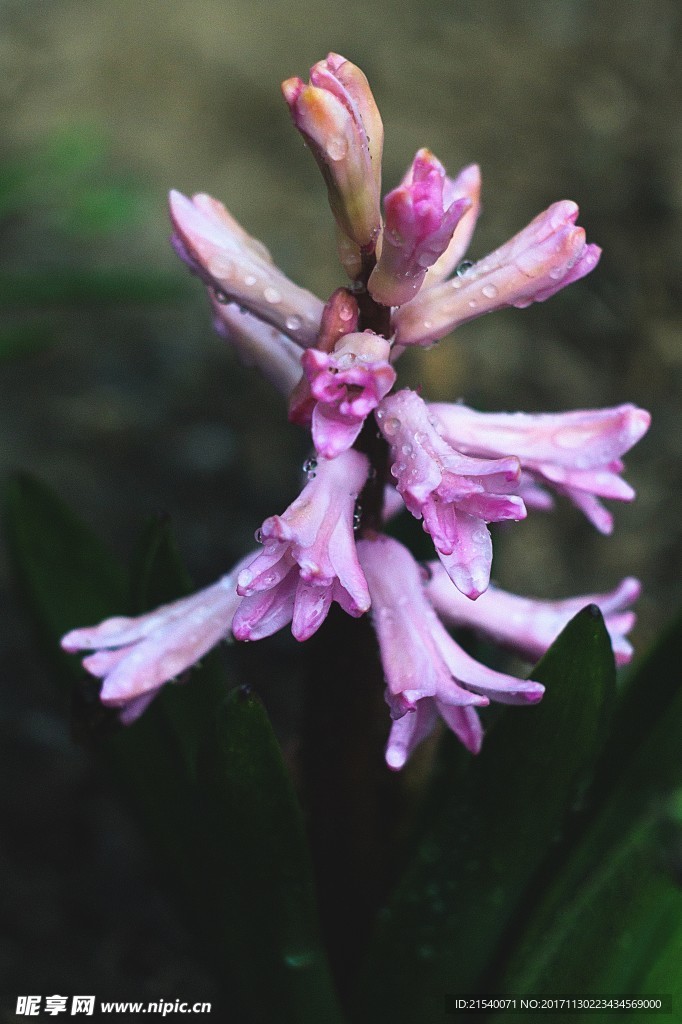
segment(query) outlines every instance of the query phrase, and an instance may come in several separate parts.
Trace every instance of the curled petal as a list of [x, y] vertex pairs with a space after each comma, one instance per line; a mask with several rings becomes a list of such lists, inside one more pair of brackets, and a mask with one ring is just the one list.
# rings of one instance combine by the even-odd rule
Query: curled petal
[[310, 348], [303, 356], [302, 363], [314, 403], [312, 414], [312, 432], [316, 450], [326, 458], [333, 458], [353, 445], [368, 414], [373, 411], [395, 383], [396, 373], [388, 361], [390, 350], [389, 341], [370, 332], [345, 335], [330, 354]]
[[522, 597], [492, 586], [475, 602], [468, 601], [452, 585], [439, 563], [429, 563], [430, 577], [425, 586], [427, 595], [440, 616], [447, 622], [453, 625], [473, 628], [500, 644], [513, 650], [530, 660], [536, 660], [542, 656], [573, 616], [589, 604], [597, 605], [602, 612], [611, 640], [617, 664], [625, 664], [632, 658], [632, 648], [625, 636], [635, 625], [635, 614], [628, 608], [639, 596], [641, 589], [639, 581], [631, 577], [626, 578], [613, 590], [607, 593], [589, 594], [553, 601]]
[[400, 768], [413, 749], [431, 730], [439, 713], [469, 748], [477, 750], [480, 745], [481, 728], [474, 709], [494, 701], [521, 705], [538, 701], [544, 692], [541, 685], [531, 680], [522, 680], [493, 671], [466, 654], [446, 632], [424, 592], [419, 568], [411, 555], [400, 543], [383, 535], [358, 542], [358, 553], [368, 584], [372, 601], [372, 622], [377, 635], [387, 687], [386, 699], [395, 722], [387, 749], [387, 760], [391, 768]]
[[395, 314], [396, 343], [400, 345], [428, 345], [441, 338], [460, 325], [481, 315], [509, 306], [523, 308], [534, 302], [544, 301], [562, 288], [589, 273], [597, 264], [601, 251], [596, 245], [586, 244], [584, 230], [574, 225], [579, 211], [575, 203], [563, 201], [552, 205], [507, 243], [472, 266], [460, 275], [426, 290]]
[[381, 230], [381, 220], [379, 204], [383, 127], [377, 107], [364, 74], [354, 65], [337, 54], [330, 53], [327, 58], [311, 67], [310, 84], [306, 85], [300, 78], [287, 79], [281, 87], [295, 124], [310, 148], [323, 175], [328, 191], [330, 207], [343, 234], [365, 252], [373, 252]]
[[456, 226], [452, 238], [445, 251], [427, 271], [423, 289], [429, 288], [449, 277], [463, 261], [473, 235], [480, 211], [481, 173], [478, 165], [473, 164], [464, 168], [454, 179], [446, 176], [443, 195], [444, 203], [449, 206], [456, 200], [464, 198], [470, 203]]
[[357, 558], [353, 528], [355, 503], [367, 478], [369, 460], [358, 452], [350, 449], [333, 460], [318, 459], [301, 494], [281, 516], [273, 516], [265, 520], [259, 533], [264, 549], [239, 573], [237, 590], [244, 600], [234, 617], [233, 631], [238, 640], [254, 640], [271, 634], [291, 620], [294, 635], [298, 640], [306, 639], [313, 634], [327, 615], [331, 602], [335, 599], [350, 615], [362, 615], [369, 607], [370, 600], [365, 578]]
[[402, 184], [387, 195], [384, 200], [385, 222], [380, 258], [369, 279], [368, 288], [374, 299], [387, 306], [397, 306], [408, 302], [416, 295], [424, 280], [427, 271], [445, 252], [460, 221], [472, 204], [467, 196], [459, 196], [446, 205], [444, 189], [446, 180], [445, 170], [438, 160], [426, 149], [421, 149], [416, 155], [411, 168]]
[[172, 240], [176, 251], [212, 291], [219, 302], [234, 302], [303, 346], [314, 344], [319, 330], [323, 304], [316, 296], [294, 284], [273, 264], [269, 254], [261, 243], [247, 235], [221, 204], [210, 196], [199, 194], [190, 199], [175, 190], [170, 192], [170, 210], [175, 234]]
[[163, 685], [193, 665], [221, 640], [229, 636], [233, 617], [240, 601], [236, 588], [238, 573], [253, 557], [252, 553], [216, 583], [194, 594], [137, 617], [116, 617], [108, 619], [96, 626], [72, 630], [62, 638], [61, 645], [69, 653], [87, 650], [94, 651], [82, 661], [86, 670], [103, 681], [100, 697], [103, 703], [124, 709], [122, 720], [129, 723], [141, 714], [151, 698]]
[[423, 520], [425, 530], [432, 536], [436, 550], [456, 586], [469, 597], [475, 598], [484, 590], [489, 579], [492, 547], [486, 522], [524, 519], [526, 512], [522, 499], [515, 492], [520, 482], [520, 464], [515, 456], [498, 459], [472, 458], [451, 447], [439, 433], [425, 403], [416, 393], [405, 389], [385, 398], [375, 414], [379, 428], [390, 445], [393, 462], [391, 473], [396, 479], [396, 486], [412, 515]]
[[635, 492], [619, 475], [623, 469], [621, 458], [646, 432], [650, 423], [650, 413], [630, 404], [599, 410], [581, 410], [563, 413], [536, 414], [480, 413], [461, 405], [434, 403], [428, 408], [439, 424], [444, 438], [453, 446], [471, 455], [493, 457], [512, 452], [521, 462], [523, 474], [519, 493], [531, 507], [551, 507], [551, 499], [539, 485], [544, 484], [565, 495], [586, 515], [601, 532], [610, 533], [613, 525], [611, 516], [598, 499], [632, 500]]

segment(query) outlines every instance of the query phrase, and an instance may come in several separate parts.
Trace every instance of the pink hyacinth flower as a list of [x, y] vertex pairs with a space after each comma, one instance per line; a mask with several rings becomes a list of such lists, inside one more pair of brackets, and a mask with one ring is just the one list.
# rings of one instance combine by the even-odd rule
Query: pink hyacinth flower
[[466, 654], [445, 630], [424, 592], [420, 570], [410, 552], [394, 539], [384, 536], [358, 541], [358, 555], [367, 580], [372, 602], [372, 622], [377, 635], [387, 687], [386, 698], [394, 721], [386, 750], [386, 763], [393, 769], [401, 768], [417, 745], [432, 731], [439, 715], [468, 749], [475, 753], [481, 748], [482, 730], [475, 708], [493, 701], [511, 704], [535, 703], [541, 699], [545, 688], [533, 680], [522, 680], [489, 669]]
[[635, 578], [627, 577], [611, 592], [596, 594], [590, 594], [559, 600], [544, 600], [522, 597], [505, 591], [491, 585], [476, 602], [467, 601], [454, 587], [438, 562], [428, 563], [431, 576], [425, 586], [427, 595], [440, 616], [452, 625], [472, 628], [531, 661], [539, 659], [573, 617], [586, 606], [593, 604], [599, 607], [604, 617], [617, 664], [621, 665], [630, 662], [633, 650], [625, 635], [634, 627], [636, 616], [628, 607], [640, 596], [641, 585]]
[[233, 616], [241, 600], [237, 593], [237, 578], [240, 571], [253, 557], [253, 553], [237, 564], [234, 569], [211, 586], [138, 617], [116, 617], [108, 619], [96, 626], [74, 629], [62, 638], [61, 647], [69, 653], [90, 650], [94, 652], [83, 659], [83, 666], [91, 674], [103, 680], [100, 698], [105, 705], [122, 708], [120, 719], [127, 724], [139, 716], [164, 684], [172, 680], [197, 662], [220, 641], [230, 636]]
[[293, 634], [297, 640], [306, 640], [317, 630], [326, 617], [333, 599], [350, 615], [359, 616], [368, 610], [370, 601], [366, 582], [357, 558], [353, 526], [355, 503], [367, 479], [369, 463], [366, 457], [355, 450], [348, 450], [332, 460], [320, 459], [300, 495], [282, 515], [267, 518], [258, 533], [264, 549], [238, 576], [238, 592], [244, 598], [233, 619], [233, 633], [238, 640], [255, 640], [271, 634], [291, 620]]
[[333, 352], [328, 353], [313, 349], [307, 349], [302, 358], [302, 364], [315, 403], [312, 413], [312, 434], [317, 453], [330, 460], [351, 447], [357, 438], [367, 415], [374, 410], [395, 383], [396, 373], [388, 361], [390, 353], [389, 341], [370, 331], [345, 335], [337, 344]]
[[383, 127], [380, 115], [366, 78], [360, 69], [338, 54], [330, 53], [325, 60], [319, 62], [311, 68], [309, 86], [299, 78], [288, 79], [281, 86], [296, 128], [301, 132], [318, 164], [327, 186], [330, 205], [338, 225], [344, 235], [365, 252], [373, 252], [381, 230], [380, 199], [381, 161], [383, 145]]
[[599, 501], [599, 497], [627, 501], [634, 499], [635, 492], [619, 475], [623, 468], [621, 458], [646, 432], [650, 423], [650, 413], [630, 404], [599, 410], [580, 410], [563, 413], [535, 414], [480, 413], [461, 405], [434, 403], [428, 407], [441, 426], [444, 438], [459, 450], [471, 455], [491, 457], [512, 453], [519, 458], [524, 474], [520, 492], [529, 507], [551, 507], [551, 498], [538, 483], [546, 484], [570, 499], [603, 534], [611, 533], [613, 526], [612, 516]]
[[432, 537], [437, 553], [455, 586], [470, 598], [475, 598], [485, 590], [489, 581], [492, 558], [492, 543], [486, 523], [506, 520], [521, 520], [526, 514], [524, 503], [512, 490], [518, 487], [520, 476], [520, 461], [514, 456], [497, 459], [474, 459], [455, 450], [441, 437], [425, 403], [415, 392], [405, 389], [384, 399], [375, 415], [381, 432], [391, 447], [393, 462], [391, 472], [408, 509], [416, 519], [423, 518], [424, 528]]
[[415, 157], [412, 166], [401, 185], [386, 195], [384, 201], [385, 223], [380, 257], [368, 281], [368, 289], [375, 300], [387, 306], [399, 306], [413, 299], [423, 283], [427, 270], [442, 256], [452, 239], [454, 231], [471, 204], [471, 200], [466, 196], [457, 196], [446, 206], [445, 195], [446, 174], [442, 164], [426, 149], [420, 149]]
[[551, 206], [508, 242], [458, 276], [421, 292], [413, 301], [395, 313], [396, 342], [400, 345], [429, 345], [464, 323], [481, 315], [509, 306], [523, 308], [534, 302], [544, 301], [569, 284], [583, 277], [595, 267], [601, 254], [599, 247], [585, 243], [585, 230], [575, 226], [579, 208], [572, 201], [560, 201]]
[[214, 318], [213, 322], [215, 331], [230, 344], [244, 365], [257, 368], [268, 381], [281, 393], [288, 397], [297, 385], [301, 375], [301, 349], [296, 343], [269, 324], [264, 322], [233, 303], [223, 304], [212, 298]]
[[275, 266], [265, 246], [247, 234], [221, 203], [205, 194], [199, 194], [190, 199], [176, 191], [170, 191], [170, 211], [174, 229], [173, 244], [178, 254], [212, 291], [219, 302], [233, 302], [270, 324], [302, 346], [314, 345], [319, 329], [323, 303], [316, 296], [295, 284]]

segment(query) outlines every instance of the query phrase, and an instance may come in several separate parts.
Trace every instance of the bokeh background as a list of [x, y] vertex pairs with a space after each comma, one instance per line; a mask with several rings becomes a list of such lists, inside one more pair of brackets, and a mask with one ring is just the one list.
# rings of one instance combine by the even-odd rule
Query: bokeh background
[[[476, 159], [484, 172], [483, 211], [471, 250], [474, 260], [500, 244], [556, 198], [576, 199], [589, 238], [605, 248], [596, 273], [542, 305], [499, 313], [465, 326], [435, 349], [405, 360], [403, 381], [422, 382], [425, 395], [491, 410], [556, 410], [636, 402], [655, 414], [650, 433], [626, 460], [638, 502], [616, 508], [616, 533], [603, 539], [572, 509], [563, 507], [496, 534], [495, 579], [509, 589], [553, 597], [612, 587], [626, 573], [644, 580], [635, 645], [645, 648], [680, 601], [680, 492], [682, 348], [678, 307], [682, 170], [679, 73], [680, 9], [670, 0], [457, 0], [449, 3], [214, 0], [2, 0], [0, 7], [0, 97], [5, 125], [0, 143], [0, 432], [0, 474], [27, 469], [49, 484], [126, 558], [145, 516], [170, 512], [183, 555], [197, 584], [209, 583], [243, 553], [264, 516], [283, 510], [296, 493], [306, 438], [286, 422], [284, 407], [211, 333], [205, 299], [169, 250], [165, 194], [170, 187], [218, 196], [293, 278], [325, 297], [342, 282], [323, 185], [279, 94], [279, 83], [335, 49], [359, 64], [370, 78], [385, 123], [384, 187], [394, 187], [417, 148], [427, 144], [452, 172]], [[1, 739], [7, 765], [2, 788], [0, 992], [91, 992], [114, 998], [150, 998], [214, 990], [160, 889], [156, 867], [116, 794], [69, 737], [65, 713], [8, 577], [7, 554], [0, 548]], [[294, 672], [293, 644], [281, 637], [248, 653], [247, 673], [258, 684], [273, 663]], [[284, 688], [262, 685], [284, 742], [297, 725]]]

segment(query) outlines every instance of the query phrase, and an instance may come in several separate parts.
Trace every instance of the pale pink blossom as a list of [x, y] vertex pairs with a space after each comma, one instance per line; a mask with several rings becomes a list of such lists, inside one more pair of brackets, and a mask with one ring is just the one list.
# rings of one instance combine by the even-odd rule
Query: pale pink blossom
[[613, 527], [612, 516], [598, 499], [605, 498], [627, 501], [634, 499], [635, 492], [619, 475], [623, 469], [621, 458], [647, 431], [650, 421], [649, 412], [630, 404], [598, 410], [580, 410], [562, 413], [533, 414], [515, 413], [481, 413], [457, 404], [434, 403], [429, 405], [430, 412], [440, 425], [443, 437], [459, 450], [473, 456], [495, 457], [512, 454], [518, 457], [524, 472], [519, 492], [529, 507], [551, 507], [551, 498], [541, 485], [545, 484], [569, 498], [602, 533], [610, 533]]
[[468, 196], [460, 195], [447, 202], [445, 193], [446, 175], [442, 164], [426, 149], [420, 149], [416, 155], [412, 165], [401, 185], [386, 195], [384, 200], [385, 222], [380, 257], [369, 279], [368, 289], [375, 300], [387, 306], [399, 306], [413, 299], [423, 283], [427, 270], [444, 254], [460, 221], [472, 204]]
[[299, 640], [309, 639], [325, 619], [332, 601], [337, 601], [346, 612], [357, 617], [367, 611], [370, 601], [365, 578], [358, 561], [354, 536], [355, 504], [368, 476], [368, 459], [353, 449], [332, 460], [320, 458], [309, 473], [309, 479], [302, 492], [283, 514], [266, 519], [258, 533], [264, 550], [239, 573], [237, 589], [243, 600], [234, 618], [233, 631], [238, 640], [254, 640], [271, 634], [291, 620], [293, 635]]
[[243, 364], [255, 368], [279, 391], [288, 398], [301, 378], [301, 348], [293, 341], [270, 324], [266, 323], [232, 303], [220, 303], [213, 297], [214, 328], [219, 335], [229, 342]]
[[586, 275], [597, 265], [601, 250], [593, 244], [585, 244], [585, 230], [574, 225], [579, 211], [577, 205], [569, 201], [561, 201], [552, 205], [503, 246], [449, 280], [422, 291], [415, 299], [394, 314], [394, 323], [397, 345], [429, 345], [464, 323], [481, 315], [509, 306], [523, 308], [534, 302], [544, 301], [562, 288]]
[[88, 650], [95, 652], [83, 658], [83, 666], [91, 674], [103, 680], [100, 698], [105, 705], [122, 708], [120, 718], [126, 725], [139, 716], [164, 684], [174, 679], [197, 662], [220, 641], [230, 636], [233, 616], [241, 600], [237, 593], [237, 578], [240, 571], [253, 557], [253, 553], [237, 564], [233, 570], [209, 587], [137, 617], [112, 617], [96, 626], [74, 629], [62, 637], [61, 646], [69, 653]]
[[309, 86], [299, 78], [288, 79], [282, 85], [283, 94], [291, 112], [294, 123], [305, 139], [323, 175], [328, 191], [330, 206], [339, 227], [347, 238], [365, 252], [373, 252], [381, 230], [380, 199], [381, 165], [383, 142], [383, 125], [366, 77], [357, 67], [338, 54], [330, 53], [325, 60], [319, 62], [311, 68]]
[[381, 535], [358, 542], [358, 555], [367, 580], [372, 603], [372, 622], [377, 635], [387, 688], [386, 697], [394, 722], [386, 750], [388, 767], [400, 769], [415, 747], [431, 732], [439, 715], [470, 751], [477, 752], [481, 745], [482, 731], [475, 708], [493, 701], [511, 704], [534, 703], [541, 699], [545, 688], [533, 680], [522, 680], [491, 670], [466, 654], [446, 631], [425, 594], [420, 569], [409, 551], [394, 539]]
[[588, 605], [596, 605], [602, 612], [618, 665], [629, 663], [632, 656], [632, 648], [626, 637], [634, 626], [637, 616], [628, 608], [639, 596], [641, 589], [640, 581], [628, 576], [613, 590], [607, 593], [589, 594], [558, 600], [543, 600], [519, 596], [490, 585], [477, 601], [473, 602], [462, 596], [454, 587], [439, 563], [433, 562], [428, 565], [430, 577], [425, 585], [427, 595], [439, 615], [451, 625], [468, 627], [480, 632], [502, 646], [512, 649], [532, 662], [542, 656], [573, 616]]
[[375, 415], [381, 432], [390, 445], [393, 462], [391, 472], [408, 509], [417, 519], [423, 518], [424, 529], [431, 535], [438, 555], [455, 585], [470, 598], [476, 598], [488, 586], [492, 557], [492, 543], [486, 523], [522, 519], [526, 514], [524, 503], [515, 491], [520, 481], [520, 462], [514, 455], [498, 459], [472, 458], [451, 447], [439, 433], [426, 404], [415, 392], [404, 389], [384, 399]]
[[316, 451], [326, 458], [333, 458], [353, 445], [368, 414], [373, 411], [395, 383], [396, 373], [389, 363], [390, 345], [386, 339], [369, 331], [345, 335], [338, 343], [333, 352], [327, 353], [312, 348], [303, 353], [302, 364], [315, 403], [312, 410], [312, 435]]
[[247, 234], [221, 203], [205, 194], [196, 194], [191, 200], [175, 190], [170, 192], [170, 211], [174, 229], [173, 244], [177, 252], [210, 289], [219, 302], [234, 302], [303, 346], [314, 344], [319, 330], [323, 304], [316, 296], [295, 284], [273, 263], [269, 253], [263, 244]]

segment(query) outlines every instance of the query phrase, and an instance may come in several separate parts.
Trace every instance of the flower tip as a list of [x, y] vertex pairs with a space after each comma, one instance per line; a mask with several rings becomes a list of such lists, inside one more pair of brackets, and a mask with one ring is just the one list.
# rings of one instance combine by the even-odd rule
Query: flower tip
[[407, 752], [403, 746], [399, 747], [394, 745], [389, 747], [386, 751], [385, 756], [387, 767], [393, 771], [398, 771], [403, 768], [407, 760]]
[[545, 688], [542, 684], [536, 683], [533, 681], [529, 681], [528, 687], [522, 695], [528, 704], [536, 704], [540, 702], [545, 692]]
[[636, 406], [632, 406], [629, 411], [629, 427], [630, 447], [639, 441], [648, 430], [651, 422], [651, 414], [647, 411]]
[[305, 87], [305, 84], [300, 77], [292, 77], [282, 82], [281, 89], [285, 100], [292, 109]]

